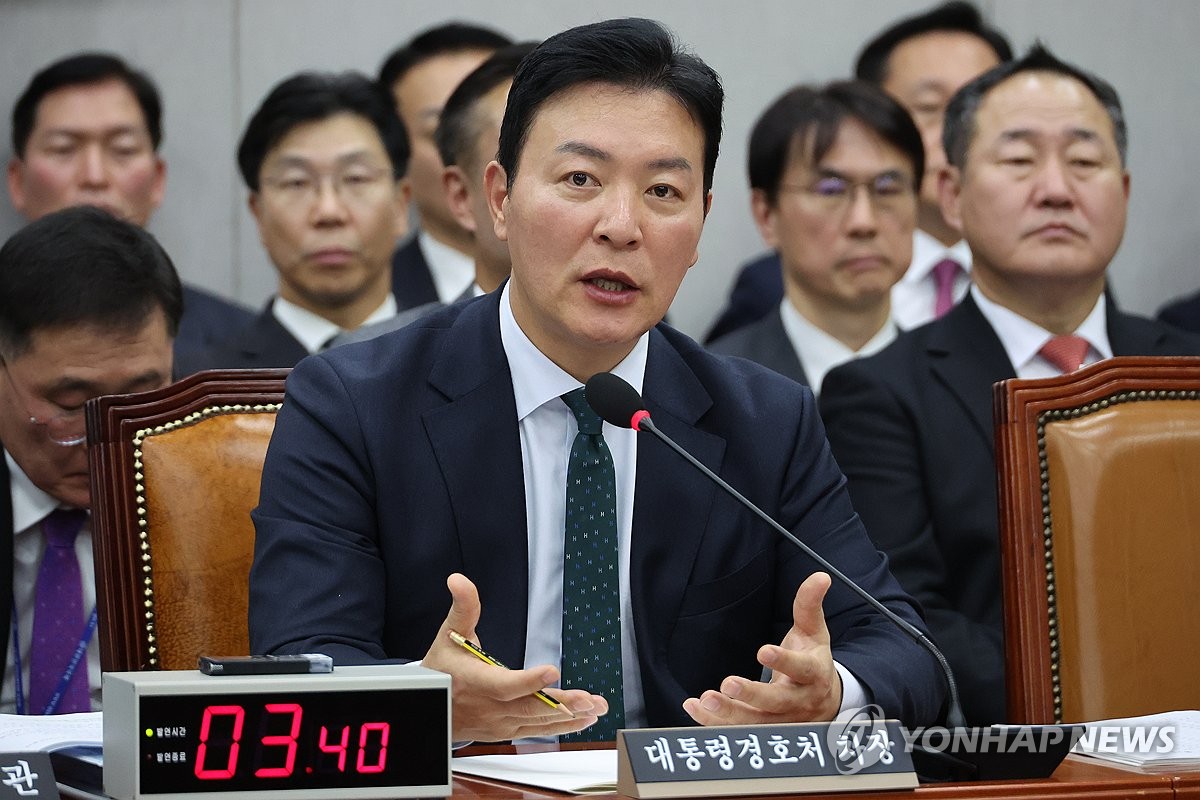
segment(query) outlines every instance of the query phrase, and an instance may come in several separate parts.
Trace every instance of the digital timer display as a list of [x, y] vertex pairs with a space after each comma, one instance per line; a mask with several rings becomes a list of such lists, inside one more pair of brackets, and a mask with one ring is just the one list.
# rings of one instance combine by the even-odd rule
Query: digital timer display
[[140, 791], [141, 795], [305, 789], [356, 788], [444, 784], [448, 782], [446, 692], [441, 689], [408, 689], [402, 692], [384, 690], [276, 692], [181, 695], [143, 695], [139, 701], [139, 731]]

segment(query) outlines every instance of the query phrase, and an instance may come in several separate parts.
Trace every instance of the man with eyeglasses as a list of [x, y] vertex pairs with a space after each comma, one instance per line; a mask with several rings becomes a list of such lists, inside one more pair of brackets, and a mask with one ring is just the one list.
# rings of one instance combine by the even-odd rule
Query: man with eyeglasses
[[1147, 319], [1120, 312], [1105, 297], [1105, 277], [1125, 230], [1130, 184], [1126, 163], [1126, 125], [1118, 94], [1108, 83], [1036, 46], [1024, 57], [989, 70], [959, 90], [947, 105], [943, 141], [949, 164], [939, 184], [943, 215], [967, 240], [973, 255], [972, 285], [966, 297], [942, 318], [902, 335], [882, 353], [835, 368], [825, 379], [820, 407], [834, 456], [846, 475], [854, 506], [900, 583], [920, 601], [932, 633], [957, 675], [966, 721], [976, 726], [1008, 721], [1006, 710], [992, 386], [1002, 379], [1055, 377], [1114, 355], [1192, 355], [1200, 353], [1200, 339]]
[[342, 333], [391, 318], [398, 310], [391, 288], [391, 259], [396, 239], [406, 232], [408, 188], [404, 178], [409, 158], [408, 139], [385, 91], [364, 76], [351, 72], [339, 74], [306, 72], [285, 79], [271, 91], [248, 123], [239, 147], [238, 162], [262, 243], [279, 276], [279, 291], [252, 324], [194, 358], [181, 358], [177, 373], [183, 375], [205, 368], [252, 368], [291, 367], [307, 355], [321, 351]]
[[149, 233], [98, 208], [77, 207], [45, 215], [12, 236], [0, 251], [0, 444], [3, 448], [0, 471], [0, 615], [4, 656], [0, 658], [0, 713], [40, 714], [88, 711], [99, 706], [100, 684], [90, 526], [87, 511], [91, 503], [83, 410], [85, 400], [101, 395], [143, 391], [166, 386], [172, 373], [172, 344], [182, 314], [181, 285], [170, 259]]
[[821, 88], [795, 87], [776, 100], [759, 119], [751, 133], [748, 159], [754, 217], [766, 244], [780, 252], [786, 296], [765, 318], [724, 336], [712, 345], [714, 351], [750, 358], [812, 388], [817, 395], [826, 371], [853, 358], [878, 352], [895, 339], [898, 329], [891, 315], [890, 292], [910, 263], [924, 155], [920, 134], [905, 110], [879, 88], [860, 82], [837, 82]]

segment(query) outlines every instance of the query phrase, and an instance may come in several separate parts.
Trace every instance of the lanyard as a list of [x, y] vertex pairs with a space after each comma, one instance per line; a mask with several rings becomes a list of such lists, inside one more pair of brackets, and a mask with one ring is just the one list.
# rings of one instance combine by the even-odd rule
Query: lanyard
[[[97, 627], [98, 617], [94, 606], [71, 658], [59, 680], [55, 690], [40, 713], [44, 715], [55, 714], [63, 696], [84, 656]], [[11, 629], [16, 709], [18, 716], [26, 713], [22, 674], [23, 668], [19, 640], [18, 622], [15, 598], [14, 597], [11, 624]]]

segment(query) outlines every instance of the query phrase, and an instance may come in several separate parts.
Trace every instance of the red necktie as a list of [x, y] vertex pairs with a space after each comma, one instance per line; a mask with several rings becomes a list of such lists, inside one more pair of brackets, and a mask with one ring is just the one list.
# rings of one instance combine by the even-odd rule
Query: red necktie
[[1040, 355], [1064, 374], [1072, 373], [1081, 366], [1088, 352], [1089, 344], [1084, 338], [1074, 335], [1061, 335], [1052, 337], [1039, 351]]
[[936, 263], [932, 270], [936, 290], [934, 318], [941, 318], [954, 306], [954, 287], [955, 279], [963, 267], [958, 262], [952, 259], [945, 259]]

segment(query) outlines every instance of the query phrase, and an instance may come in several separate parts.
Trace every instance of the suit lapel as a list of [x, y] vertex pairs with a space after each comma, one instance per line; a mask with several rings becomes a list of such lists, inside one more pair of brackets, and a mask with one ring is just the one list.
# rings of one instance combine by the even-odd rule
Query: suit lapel
[[240, 354], [247, 362], [256, 366], [267, 365], [279, 366], [283, 364], [294, 365], [309, 354], [305, 347], [277, 320], [272, 312], [273, 300], [260, 313], [247, 331], [237, 338], [236, 346]]
[[[484, 604], [479, 633], [504, 663], [523, 664], [527, 616], [528, 572], [527, 520], [519, 434], [511, 375], [500, 338], [498, 312], [499, 292], [494, 298], [465, 307], [448, 332], [442, 352], [455, 354], [438, 358], [430, 372], [429, 384], [446, 398], [446, 403], [423, 414], [423, 420], [437, 463], [446, 484], [459, 537], [464, 573], [477, 584]], [[519, 636], [502, 636], [499, 631], [519, 632]]]
[[1152, 355], [1163, 354], [1163, 341], [1166, 337], [1164, 331], [1161, 327], [1150, 324], [1145, 320], [1124, 314], [1117, 310], [1114, 304], [1110, 301], [1107, 308], [1107, 330], [1110, 346], [1114, 356], [1127, 355]]
[[785, 330], [780, 312], [777, 306], [764, 320], [756, 332], [757, 345], [762, 355], [761, 364], [804, 385], [810, 385], [797, 353]]
[[967, 414], [990, 452], [994, 452], [994, 434], [992, 388], [995, 382], [1016, 376], [1015, 371], [997, 335], [969, 295], [939, 322], [933, 323], [929, 333], [927, 350], [934, 379], [939, 381]]
[[[671, 627], [677, 615], [707, 526], [716, 487], [650, 433], [639, 435], [631, 547], [630, 580], [636, 637], [642, 663], [662, 663]], [[710, 396], [676, 350], [656, 328], [652, 330], [643, 391], [646, 404], [657, 427], [712, 470], [719, 473], [725, 449], [725, 440], [695, 427], [712, 404]], [[643, 680], [650, 681], [654, 671], [643, 669]]]

